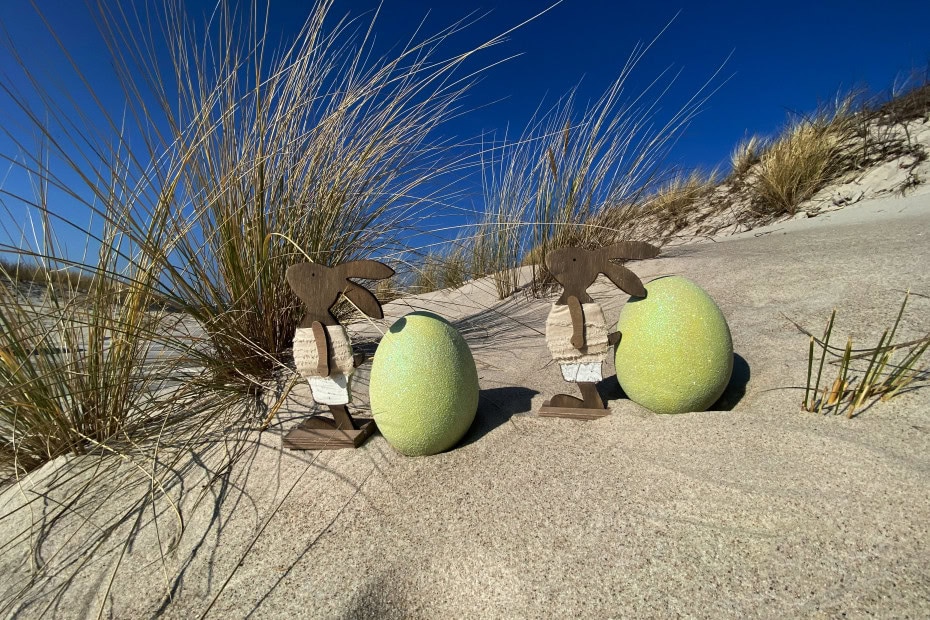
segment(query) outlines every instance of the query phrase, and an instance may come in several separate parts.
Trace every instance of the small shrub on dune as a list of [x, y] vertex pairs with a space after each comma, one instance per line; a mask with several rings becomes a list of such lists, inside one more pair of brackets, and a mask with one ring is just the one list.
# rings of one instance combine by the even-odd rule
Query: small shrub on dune
[[689, 216], [701, 207], [701, 201], [715, 186], [717, 182], [717, 176], [716, 172], [706, 175], [699, 171], [693, 171], [687, 175], [680, 173], [660, 187], [655, 194], [646, 199], [642, 207], [643, 211], [654, 216], [666, 230], [676, 231], [686, 226], [689, 220]]
[[520, 264], [520, 242], [521, 224], [513, 219], [518, 216], [500, 211], [488, 213], [477, 229], [472, 245], [471, 270], [475, 277], [491, 276], [499, 299], [504, 299], [513, 293], [518, 285], [518, 268]]
[[465, 253], [466, 249], [455, 240], [456, 247], [447, 253], [429, 252], [421, 260], [417, 261], [414, 267], [412, 283], [409, 288], [413, 294], [427, 293], [443, 289], [453, 289], [461, 287], [470, 276], [470, 265]]
[[399, 289], [393, 277], [388, 279], [378, 281], [375, 287], [374, 291], [377, 298], [382, 304], [386, 304], [403, 296], [403, 291]]
[[849, 167], [847, 148], [853, 131], [853, 116], [850, 111], [852, 100], [846, 99], [831, 112], [822, 111], [813, 117], [801, 119], [793, 123], [763, 151], [750, 183], [752, 199], [755, 211], [763, 216], [793, 215], [800, 203], [810, 198], [829, 181]]
[[914, 120], [923, 119], [926, 123], [930, 118], [930, 85], [925, 78], [922, 84], [905, 90], [901, 93], [882, 104], [872, 111], [870, 115], [886, 123], [902, 123]]
[[730, 155], [732, 174], [738, 178], [742, 177], [749, 171], [751, 167], [759, 163], [766, 146], [765, 140], [757, 135], [754, 135], [747, 139], [743, 139], [736, 147]]
[[441, 289], [442, 275], [441, 259], [435, 254], [430, 253], [426, 255], [422, 261], [415, 269], [413, 279], [409, 290], [414, 294], [422, 294], [431, 292]]

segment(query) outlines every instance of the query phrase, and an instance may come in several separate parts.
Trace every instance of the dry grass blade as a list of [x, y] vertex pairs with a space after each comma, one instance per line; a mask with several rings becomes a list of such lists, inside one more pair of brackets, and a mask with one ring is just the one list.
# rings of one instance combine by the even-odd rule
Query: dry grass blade
[[834, 307], [830, 318], [825, 329], [821, 345], [822, 347], [822, 351], [821, 358], [819, 363], [817, 376], [814, 387], [813, 394], [814, 401], [811, 402], [811, 408], [813, 408], [813, 402], [817, 400], [817, 396], [819, 391], [823, 368], [825, 361], [830, 339], [831, 336], [836, 314], [836, 310]]
[[[809, 407], [810, 399], [809, 401], [813, 365], [815, 340], [813, 336], [811, 336], [810, 341], [808, 361], [808, 368], [804, 399], [802, 405], [802, 410], [806, 411], [810, 411]], [[816, 396], [816, 390], [815, 392], [815, 398]]]

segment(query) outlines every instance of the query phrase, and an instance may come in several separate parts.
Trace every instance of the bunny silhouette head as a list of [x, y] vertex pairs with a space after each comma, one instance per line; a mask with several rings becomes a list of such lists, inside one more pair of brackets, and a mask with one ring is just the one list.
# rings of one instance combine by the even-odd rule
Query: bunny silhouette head
[[638, 277], [632, 272], [612, 260], [634, 260], [652, 258], [659, 254], [659, 248], [644, 242], [627, 241], [618, 243], [595, 250], [587, 250], [579, 248], [562, 248], [548, 253], [545, 262], [546, 266], [555, 279], [563, 286], [563, 293], [558, 302], [563, 305], [572, 296], [578, 298], [581, 303], [590, 303], [592, 300], [586, 291], [594, 282], [599, 274], [604, 274], [620, 289], [633, 296], [646, 297], [646, 291]]
[[329, 267], [314, 263], [303, 263], [293, 265], [287, 269], [286, 278], [291, 288], [307, 308], [307, 312], [300, 326], [309, 328], [315, 320], [324, 325], [337, 325], [338, 321], [331, 311], [341, 293], [367, 315], [374, 318], [384, 318], [380, 303], [373, 293], [349, 279], [356, 278], [375, 280], [385, 279], [394, 275], [394, 270], [380, 262], [369, 260], [357, 260]]

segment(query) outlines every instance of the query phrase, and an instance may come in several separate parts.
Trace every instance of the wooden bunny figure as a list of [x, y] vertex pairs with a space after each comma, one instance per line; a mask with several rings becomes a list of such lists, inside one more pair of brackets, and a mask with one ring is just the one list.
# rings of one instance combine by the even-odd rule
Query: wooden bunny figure
[[559, 362], [564, 381], [579, 383], [582, 399], [565, 394], [558, 394], [543, 404], [538, 415], [591, 419], [607, 415], [608, 411], [595, 386], [602, 378], [602, 364], [611, 345], [616, 345], [620, 338], [619, 331], [609, 334], [602, 309], [586, 292], [600, 274], [606, 275], [617, 287], [631, 295], [645, 297], [646, 291], [638, 277], [626, 268], [611, 261], [643, 259], [656, 257], [661, 250], [647, 243], [628, 241], [591, 251], [578, 248], [562, 248], [546, 255], [546, 265], [552, 275], [563, 287], [563, 294], [553, 305], [547, 319], [546, 330], [547, 345], [554, 360]]
[[359, 260], [328, 267], [312, 263], [295, 264], [287, 269], [286, 278], [290, 286], [306, 307], [307, 312], [294, 337], [294, 356], [296, 368], [308, 381], [315, 401], [328, 406], [333, 416], [332, 420], [318, 415], [310, 418], [288, 433], [284, 439], [284, 446], [293, 449], [336, 449], [360, 446], [374, 431], [374, 421], [359, 425], [350, 415], [347, 406], [351, 399], [351, 381], [355, 368], [365, 361], [363, 355], [354, 355], [348, 333], [331, 312], [341, 293], [367, 315], [374, 318], [383, 318], [383, 312], [379, 301], [370, 291], [348, 278], [360, 278], [378, 280], [394, 276], [394, 270], [381, 263], [370, 260]]

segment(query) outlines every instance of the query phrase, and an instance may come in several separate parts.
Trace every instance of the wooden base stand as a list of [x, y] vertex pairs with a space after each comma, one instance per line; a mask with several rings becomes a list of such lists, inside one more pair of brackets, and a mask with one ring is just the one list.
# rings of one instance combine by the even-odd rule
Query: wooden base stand
[[607, 409], [595, 409], [579, 407], [578, 408], [566, 407], [555, 407], [545, 404], [538, 410], [538, 415], [542, 417], [560, 417], [583, 420], [592, 420], [607, 416], [611, 412]]
[[283, 438], [282, 443], [285, 448], [296, 450], [328, 450], [352, 448], [358, 448], [374, 433], [376, 426], [374, 420], [360, 421], [353, 420], [344, 405], [330, 406], [334, 416], [334, 420], [316, 416], [309, 418], [287, 433]]
[[600, 418], [610, 414], [610, 410], [606, 408], [596, 389], [596, 384], [587, 382], [578, 382], [584, 400], [565, 394], [559, 394], [544, 403], [538, 412], [539, 417], [561, 417], [584, 420], [591, 420]]

